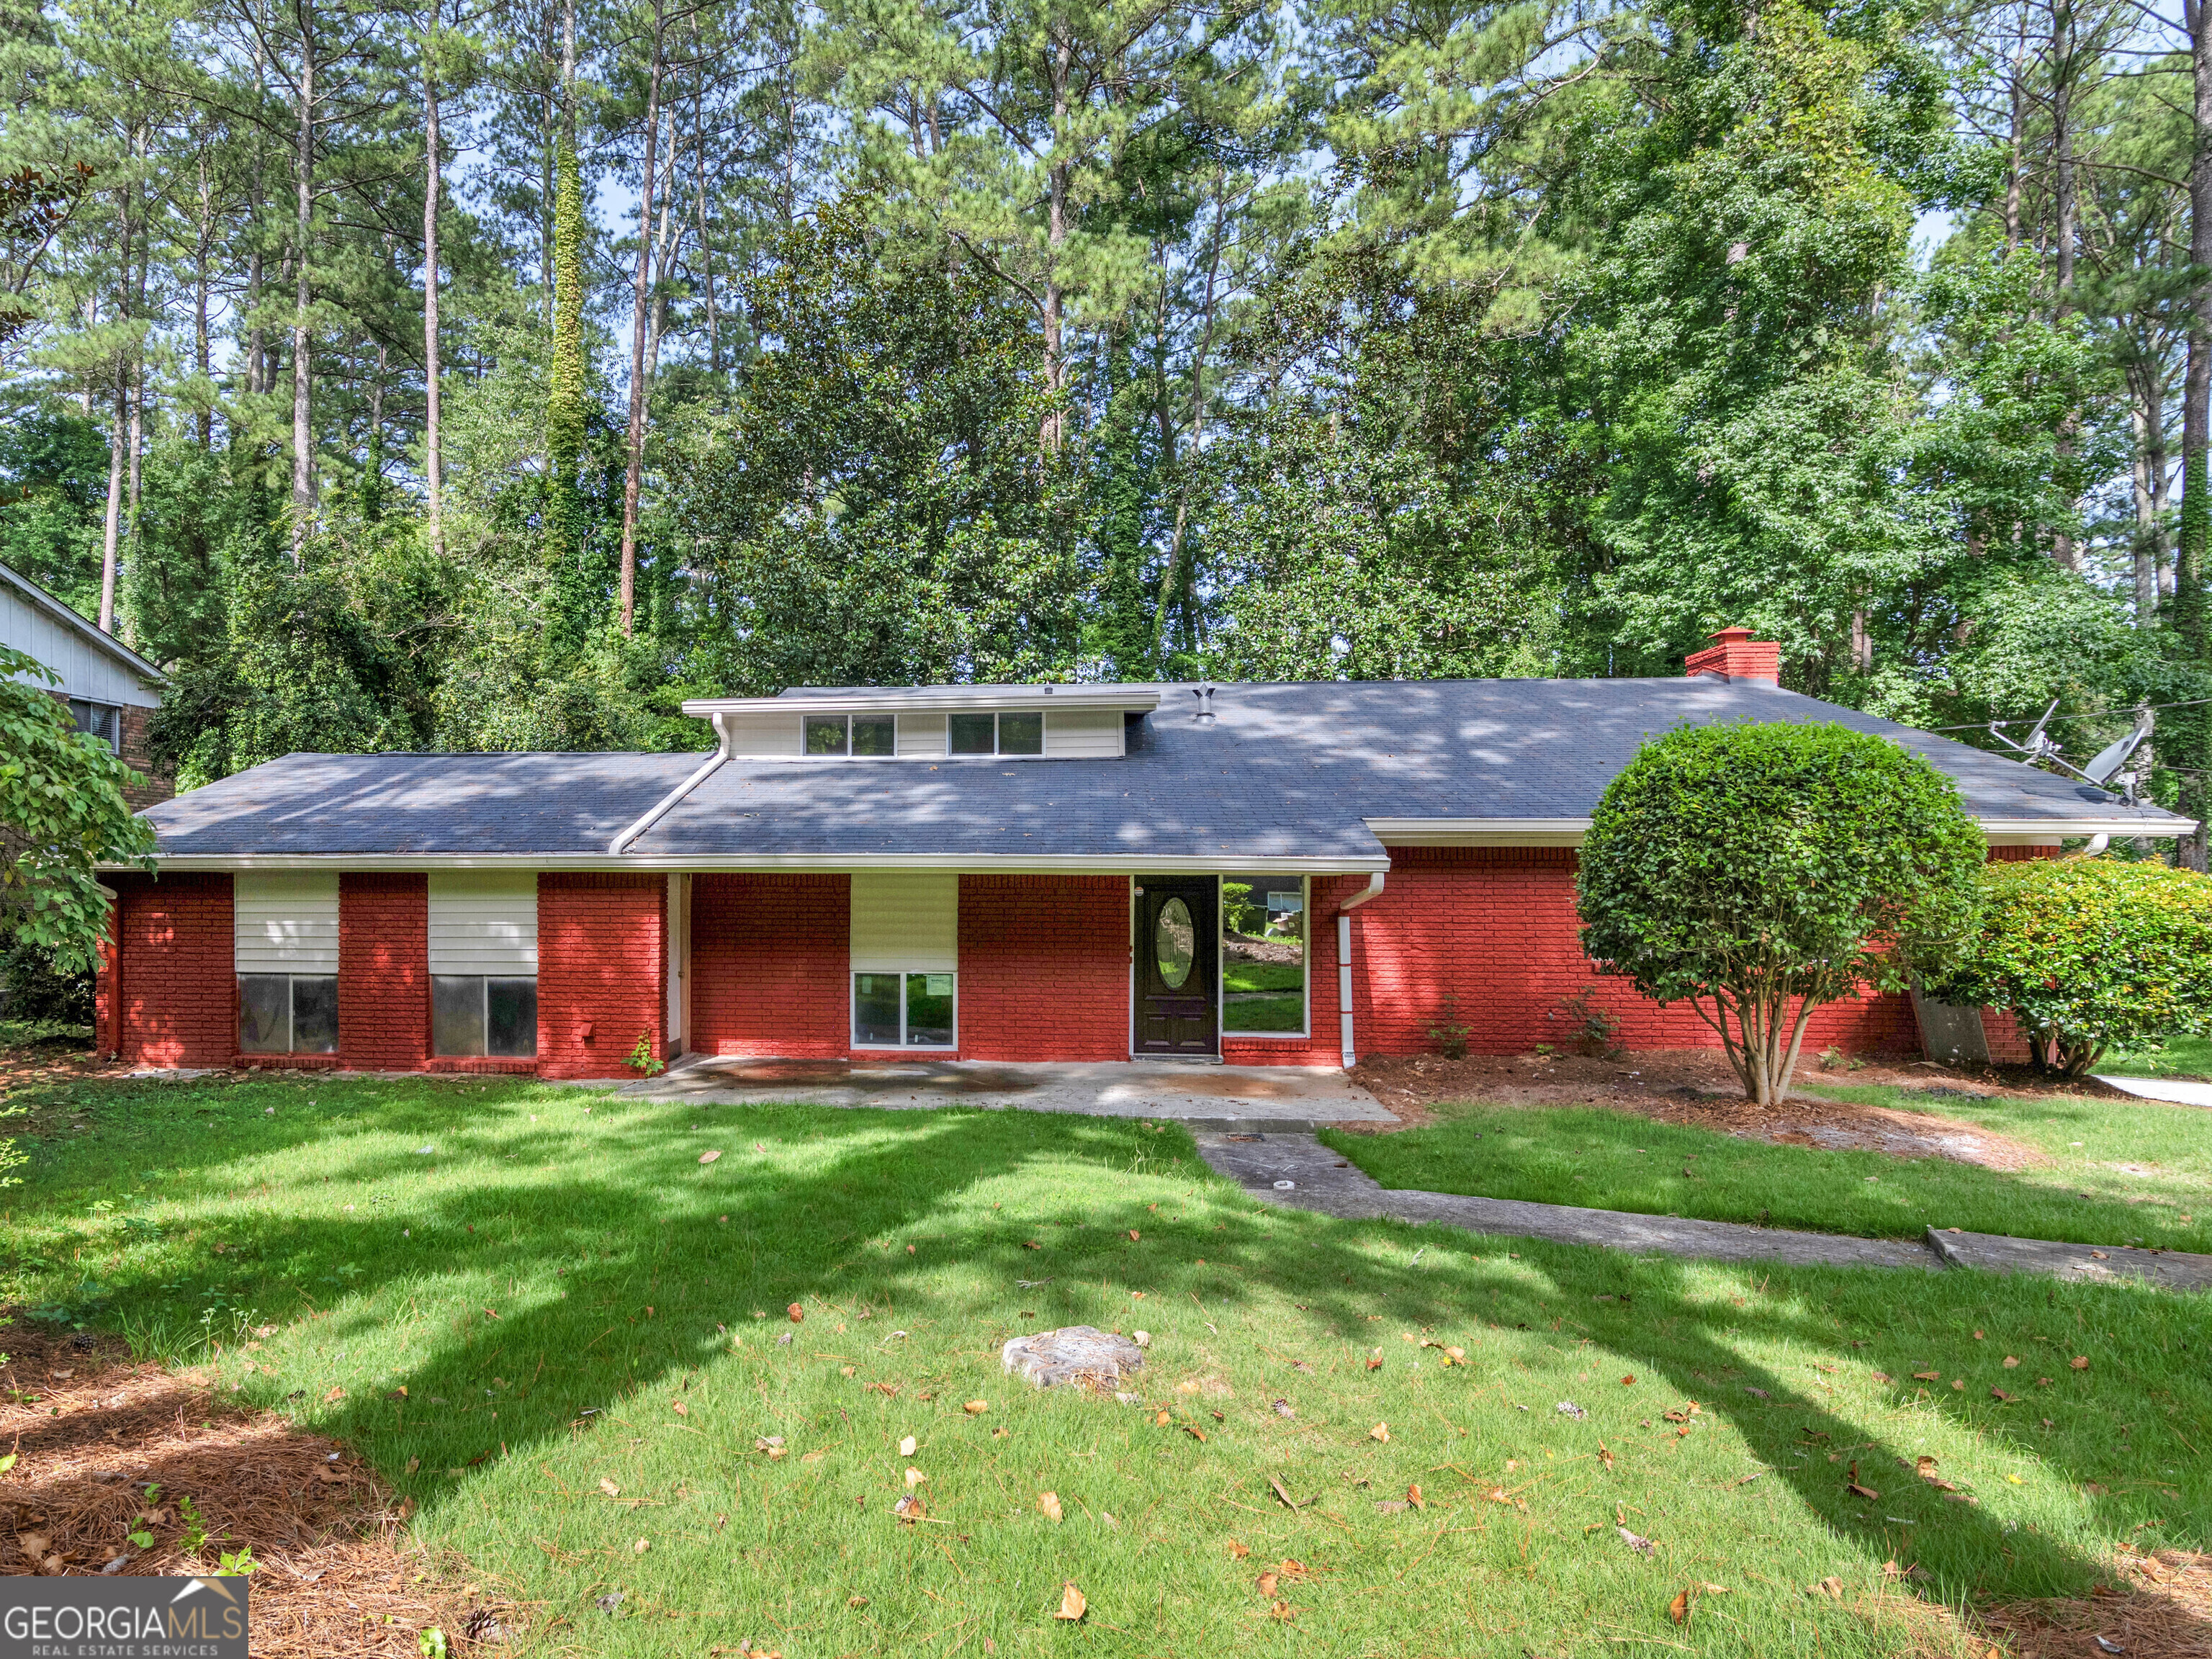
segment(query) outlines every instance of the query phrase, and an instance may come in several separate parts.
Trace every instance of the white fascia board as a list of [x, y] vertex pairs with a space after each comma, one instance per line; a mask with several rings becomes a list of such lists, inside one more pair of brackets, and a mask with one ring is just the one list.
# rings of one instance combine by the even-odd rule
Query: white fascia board
[[[1228, 869], [1313, 874], [1371, 873], [1389, 868], [1388, 855], [1310, 857], [1225, 852], [1209, 855], [1121, 856], [954, 854], [928, 854], [610, 855], [605, 854], [172, 855], [156, 858], [158, 869], [179, 873], [277, 870], [416, 871], [456, 869], [522, 869], [559, 872], [618, 870], [714, 872], [927, 870], [973, 872], [1166, 873], [1217, 873]], [[137, 870], [139, 865], [119, 863], [99, 866], [118, 871]]]
[[819, 696], [691, 700], [680, 705], [684, 714], [702, 717], [716, 714], [772, 713], [786, 714], [974, 709], [1037, 711], [1064, 708], [1146, 712], [1158, 708], [1161, 699], [1158, 690], [1125, 686], [1070, 686], [1045, 690], [975, 686], [870, 690]]
[[[1592, 824], [1590, 818], [1368, 818], [1364, 821], [1370, 831], [1386, 845], [1468, 847], [1580, 847]], [[2194, 823], [2167, 814], [2155, 818], [1984, 819], [1978, 822], [1991, 845], [2057, 845], [2063, 840], [2097, 836], [2170, 838], [2191, 833]]]

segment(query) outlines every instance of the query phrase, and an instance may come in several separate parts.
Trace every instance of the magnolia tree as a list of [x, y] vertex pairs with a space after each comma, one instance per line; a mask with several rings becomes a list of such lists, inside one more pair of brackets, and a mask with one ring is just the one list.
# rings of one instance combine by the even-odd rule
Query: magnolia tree
[[2037, 1065], [2078, 1077], [2110, 1047], [2137, 1048], [2174, 1035], [2212, 1035], [2212, 877], [2160, 865], [2104, 857], [1992, 863], [1982, 872], [1983, 914], [1952, 971], [1932, 983], [1945, 1000], [2002, 1007], [2014, 1012], [2031, 1042]]
[[1742, 725], [1682, 728], [1646, 745], [1606, 791], [1583, 849], [1577, 886], [1584, 948], [1602, 972], [1630, 979], [1642, 994], [1662, 1004], [1687, 1000], [1717, 1032], [1750, 1098], [1765, 1106], [1785, 1099], [1810, 1016], [1821, 1005], [1868, 990], [1891, 990], [1950, 964], [1977, 918], [1984, 839], [1947, 778], [1893, 742], [1836, 725]]
[[41, 952], [64, 975], [89, 970], [107, 923], [107, 904], [95, 872], [100, 863], [144, 859], [155, 846], [150, 825], [133, 816], [121, 792], [134, 775], [104, 744], [75, 729], [62, 705], [40, 686], [52, 677], [34, 659], [0, 647], [0, 947], [11, 944]]

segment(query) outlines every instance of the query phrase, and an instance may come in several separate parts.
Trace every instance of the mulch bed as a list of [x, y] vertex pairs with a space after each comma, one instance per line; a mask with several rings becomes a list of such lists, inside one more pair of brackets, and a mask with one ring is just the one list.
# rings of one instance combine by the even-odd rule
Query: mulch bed
[[[20, 1314], [0, 1334], [9, 1362], [0, 1369], [0, 1454], [15, 1453], [15, 1467], [0, 1479], [0, 1572], [175, 1576], [217, 1571], [220, 1554], [248, 1545], [258, 1565], [251, 1577], [252, 1647], [258, 1659], [321, 1659], [336, 1655], [416, 1656], [423, 1627], [441, 1627], [456, 1653], [495, 1644], [520, 1624], [520, 1612], [464, 1583], [455, 1563], [433, 1560], [404, 1531], [412, 1502], [398, 1502], [363, 1462], [337, 1443], [300, 1431], [281, 1416], [224, 1403], [204, 1376], [133, 1362], [118, 1343], [25, 1322]], [[184, 1550], [188, 1500], [208, 1538], [194, 1553]], [[155, 1541], [142, 1552], [125, 1535], [143, 1528]]]
[[[1590, 1105], [1625, 1110], [1649, 1119], [1787, 1144], [1883, 1151], [1902, 1157], [1941, 1157], [1999, 1170], [2020, 1170], [2046, 1161], [2035, 1149], [1984, 1127], [1941, 1115], [1944, 1098], [2028, 1097], [2057, 1093], [2124, 1098], [2095, 1079], [2061, 1080], [2020, 1066], [1966, 1072], [1931, 1062], [1867, 1062], [1856, 1069], [1826, 1069], [1815, 1060], [1799, 1066], [1790, 1101], [1765, 1109], [1747, 1102], [1723, 1056], [1713, 1049], [1640, 1051], [1613, 1060], [1567, 1054], [1551, 1056], [1392, 1057], [1364, 1060], [1352, 1074], [1401, 1120], [1397, 1126], [1342, 1126], [1352, 1131], [1419, 1126], [1436, 1121], [1435, 1103], [1448, 1100], [1506, 1106]], [[1824, 1097], [1823, 1087], [1889, 1085], [1921, 1091], [1928, 1107], [1909, 1112]]]
[[2212, 1554], [2169, 1550], [2145, 1555], [2123, 1554], [2113, 1564], [2118, 1583], [2100, 1587], [2092, 1596], [1997, 1603], [1978, 1611], [1978, 1623], [2001, 1643], [2000, 1652], [2021, 1659], [2100, 1659], [2117, 1651], [2134, 1659], [2212, 1659]]

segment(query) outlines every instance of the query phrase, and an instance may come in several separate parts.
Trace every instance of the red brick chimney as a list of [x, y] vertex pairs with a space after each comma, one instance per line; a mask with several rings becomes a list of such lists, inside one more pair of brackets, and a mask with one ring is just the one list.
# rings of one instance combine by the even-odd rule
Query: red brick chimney
[[1687, 657], [1685, 673], [1691, 678], [1710, 673], [1729, 680], [1753, 680], [1778, 685], [1780, 660], [1778, 642], [1754, 641], [1748, 629], [1731, 626], [1711, 635], [1712, 645]]

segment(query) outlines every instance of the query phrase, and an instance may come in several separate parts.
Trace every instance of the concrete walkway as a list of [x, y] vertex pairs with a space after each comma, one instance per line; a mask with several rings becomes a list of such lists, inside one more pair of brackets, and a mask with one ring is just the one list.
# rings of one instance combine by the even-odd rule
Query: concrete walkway
[[1905, 1243], [1414, 1190], [1387, 1188], [1318, 1142], [1312, 1133], [1209, 1131], [1197, 1135], [1199, 1149], [1209, 1165], [1266, 1201], [1348, 1218], [1388, 1218], [1457, 1226], [1477, 1232], [1731, 1261], [1899, 1267], [1936, 1272], [1955, 1265], [2005, 1272], [2037, 1272], [2078, 1280], [2134, 1277], [2178, 1290], [2212, 1289], [2212, 1255], [2070, 1245], [1932, 1229], [1923, 1241]]
[[2146, 1099], [2212, 1109], [2212, 1084], [2166, 1079], [2151, 1079], [2095, 1073], [2095, 1079], [2123, 1092]]
[[617, 1086], [618, 1098], [708, 1104], [784, 1103], [922, 1109], [953, 1105], [1125, 1117], [1147, 1117], [1247, 1127], [1308, 1129], [1315, 1124], [1343, 1121], [1395, 1123], [1395, 1116], [1338, 1068], [1231, 1066], [1157, 1061], [1030, 1064], [937, 1060], [895, 1055], [865, 1062], [732, 1057], [686, 1059], [660, 1076]]

